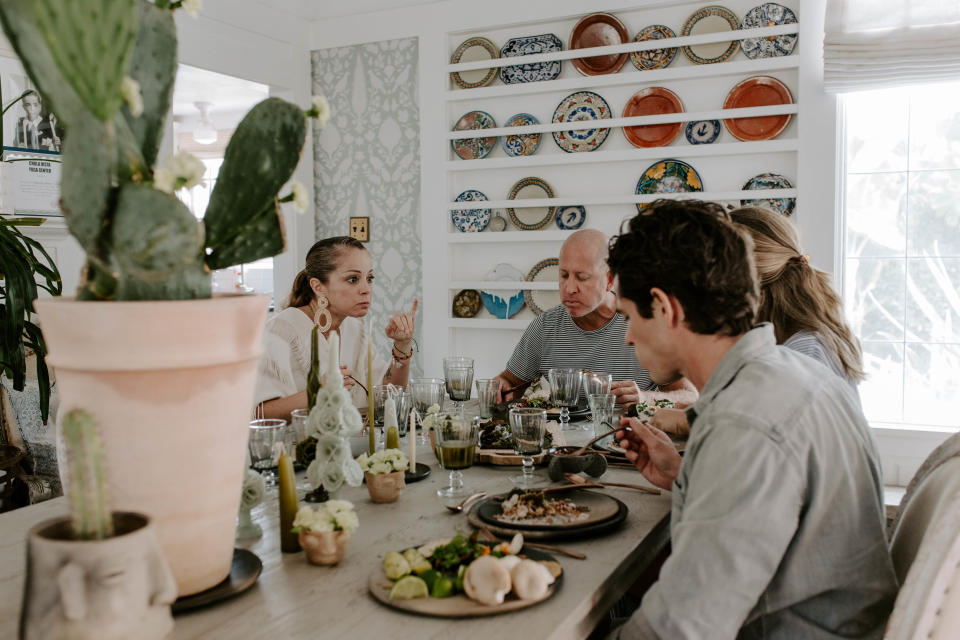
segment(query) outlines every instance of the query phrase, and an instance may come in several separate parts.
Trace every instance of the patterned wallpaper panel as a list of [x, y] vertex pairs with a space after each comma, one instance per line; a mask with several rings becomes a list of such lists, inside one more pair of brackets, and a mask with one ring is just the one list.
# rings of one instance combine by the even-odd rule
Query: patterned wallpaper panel
[[[376, 279], [372, 307], [373, 321], [378, 330], [376, 345], [385, 358], [391, 347], [382, 330], [392, 312], [408, 311], [415, 297], [422, 297], [420, 213], [419, 111], [417, 81], [418, 45], [416, 37], [312, 51], [313, 93], [326, 95], [333, 113], [328, 126], [314, 134], [314, 174], [317, 239], [347, 233], [350, 216], [369, 216], [371, 232], [368, 246], [373, 258]], [[423, 370], [418, 353], [412, 365], [412, 377]], [[417, 313], [417, 343], [421, 343], [422, 310]]]

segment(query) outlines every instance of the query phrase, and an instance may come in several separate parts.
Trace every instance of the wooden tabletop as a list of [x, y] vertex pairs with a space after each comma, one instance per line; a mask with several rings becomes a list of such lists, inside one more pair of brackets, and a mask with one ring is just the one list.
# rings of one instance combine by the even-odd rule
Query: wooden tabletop
[[[354, 502], [361, 526], [348, 545], [344, 559], [335, 567], [310, 566], [302, 553], [282, 554], [279, 549], [278, 508], [275, 491], [253, 511], [254, 520], [264, 528], [264, 537], [246, 546], [263, 560], [263, 572], [254, 588], [231, 600], [200, 610], [177, 615], [172, 639], [335, 638], [391, 638], [402, 630], [403, 636], [421, 639], [518, 637], [539, 638], [585, 638], [667, 542], [670, 494], [650, 495], [632, 489], [610, 488], [603, 490], [627, 503], [630, 512], [623, 527], [610, 535], [586, 540], [552, 542], [588, 555], [585, 561], [558, 556], [566, 574], [562, 587], [551, 599], [527, 609], [492, 617], [455, 620], [415, 616], [396, 611], [377, 602], [367, 592], [367, 579], [388, 551], [399, 550], [434, 539], [472, 531], [465, 514], [450, 514], [436, 498], [436, 490], [446, 484], [447, 473], [439, 468], [428, 446], [418, 447], [417, 459], [431, 466], [431, 474], [426, 480], [408, 485], [395, 504], [372, 504], [364, 487], [344, 487], [339, 497]], [[23, 583], [27, 533], [31, 526], [45, 519], [66, 515], [68, 507], [64, 497], [0, 515], [0, 639], [16, 638]], [[520, 470], [512, 467], [476, 466], [463, 472], [466, 486], [498, 494], [512, 488], [508, 477]], [[648, 484], [638, 472], [620, 468], [608, 470], [602, 480]], [[571, 445], [587, 441], [589, 432], [565, 432]]]

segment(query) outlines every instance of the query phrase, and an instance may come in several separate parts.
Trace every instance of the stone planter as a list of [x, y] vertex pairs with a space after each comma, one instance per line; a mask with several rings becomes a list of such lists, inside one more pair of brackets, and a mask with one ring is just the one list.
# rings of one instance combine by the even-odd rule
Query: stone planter
[[61, 412], [82, 407], [98, 420], [105, 449], [108, 491], [116, 509], [142, 511], [151, 518], [182, 597], [215, 586], [229, 575], [233, 554], [236, 522], [244, 473], [243, 462], [267, 304], [266, 296], [225, 296], [202, 300], [126, 302], [88, 302], [62, 298], [40, 299], [36, 304], [49, 350], [48, 363], [56, 372]]
[[73, 541], [70, 518], [62, 518], [44, 522], [33, 528], [28, 537], [27, 568], [21, 618], [21, 639], [26, 640], [44, 640], [62, 638], [95, 638], [99, 640], [162, 639], [174, 628], [170, 605], [177, 597], [176, 584], [162, 554], [151, 521], [146, 517], [137, 513], [115, 512], [113, 516], [116, 535], [108, 540]]
[[390, 473], [376, 474], [365, 472], [366, 485], [372, 501], [376, 503], [384, 503], [395, 502], [398, 498], [402, 489], [405, 488], [405, 475], [403, 471], [397, 471]]
[[301, 530], [298, 535], [299, 542], [305, 553], [308, 561], [312, 564], [324, 566], [336, 565], [343, 558], [347, 544], [353, 535], [345, 531], [321, 532], [305, 531]]

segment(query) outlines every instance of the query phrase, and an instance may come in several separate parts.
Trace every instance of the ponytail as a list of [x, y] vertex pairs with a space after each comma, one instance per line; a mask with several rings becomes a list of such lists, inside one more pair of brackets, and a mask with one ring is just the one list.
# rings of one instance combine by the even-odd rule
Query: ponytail
[[300, 307], [309, 305], [312, 301], [314, 296], [306, 271], [302, 269], [298, 273], [295, 278], [288, 299], [286, 306], [291, 307]]

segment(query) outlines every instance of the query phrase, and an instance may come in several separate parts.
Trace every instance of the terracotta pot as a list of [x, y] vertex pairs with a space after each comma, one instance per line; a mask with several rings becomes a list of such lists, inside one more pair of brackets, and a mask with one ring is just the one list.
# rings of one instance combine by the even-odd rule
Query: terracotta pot
[[34, 527], [29, 534], [27, 568], [21, 618], [21, 638], [27, 640], [57, 638], [97, 638], [103, 640], [124, 640], [131, 638], [150, 640], [164, 638], [174, 626], [169, 606], [177, 597], [176, 584], [161, 552], [153, 527], [148, 518], [140, 514], [118, 512], [113, 514], [115, 536], [106, 540], [73, 541], [70, 518], [63, 518], [47, 521]]
[[109, 494], [116, 509], [141, 511], [150, 516], [182, 597], [216, 585], [228, 576], [232, 560], [236, 520], [244, 474], [243, 461], [267, 305], [267, 296], [225, 296], [202, 300], [125, 302], [87, 302], [63, 298], [41, 299], [36, 304], [49, 350], [48, 362], [55, 369], [62, 413], [80, 407], [98, 419], [104, 443]]
[[353, 535], [345, 531], [323, 532], [303, 531], [301, 530], [298, 535], [299, 542], [304, 551], [309, 562], [316, 565], [327, 566], [336, 565], [343, 557], [347, 544]]
[[378, 503], [387, 503], [396, 501], [400, 495], [400, 491], [405, 487], [405, 475], [403, 471], [397, 471], [389, 473], [377, 474], [365, 472], [366, 485], [372, 501]]

